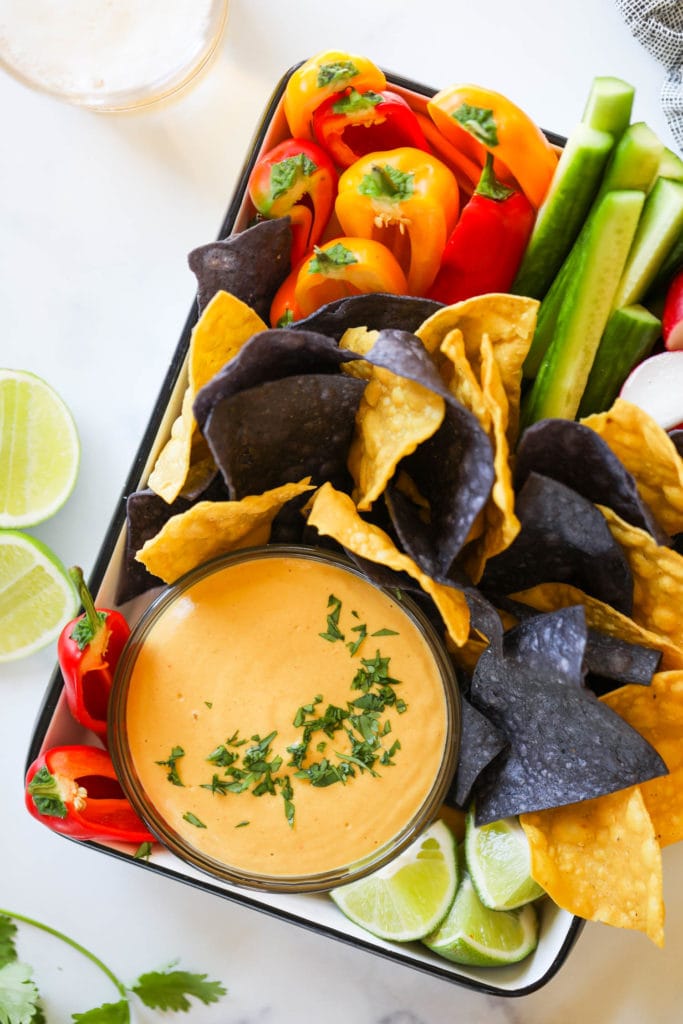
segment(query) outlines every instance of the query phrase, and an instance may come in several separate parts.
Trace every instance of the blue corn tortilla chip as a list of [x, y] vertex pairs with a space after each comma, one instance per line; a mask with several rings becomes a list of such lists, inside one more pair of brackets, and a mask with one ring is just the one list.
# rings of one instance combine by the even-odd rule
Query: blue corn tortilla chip
[[532, 471], [528, 476], [517, 498], [515, 510], [521, 524], [520, 532], [507, 549], [489, 560], [480, 583], [483, 592], [494, 597], [498, 594], [506, 595], [532, 587], [540, 583], [569, 583], [627, 615], [631, 615], [633, 599], [633, 582], [631, 570], [623, 551], [613, 537], [601, 513], [591, 502], [563, 483]]
[[506, 749], [508, 744], [504, 735], [488, 718], [475, 708], [465, 696], [461, 694], [461, 732], [457, 770], [446, 799], [447, 803], [463, 810], [467, 809], [476, 781], [487, 766]]
[[394, 328], [412, 332], [443, 305], [439, 302], [419, 297], [403, 296], [384, 293], [372, 293], [350, 296], [335, 300], [323, 306], [307, 317], [291, 324], [293, 330], [313, 330], [339, 340], [347, 329], [355, 327], [366, 327], [377, 330]]
[[290, 271], [290, 259], [292, 236], [290, 217], [259, 221], [238, 234], [194, 248], [188, 255], [188, 265], [197, 278], [197, 306], [200, 314], [217, 291], [229, 292], [251, 307], [265, 322], [269, 322], [270, 309], [275, 293]]
[[668, 538], [649, 507], [639, 494], [634, 478], [601, 437], [594, 431], [581, 423], [563, 419], [551, 418], [542, 420], [525, 430], [517, 446], [514, 473], [515, 488], [518, 492], [531, 472], [535, 472], [563, 483], [592, 502], [610, 507], [626, 521], [650, 533], [661, 544], [668, 544]]
[[440, 395], [446, 403], [445, 419], [434, 435], [419, 445], [414, 453], [402, 460], [401, 464], [429, 505], [428, 522], [418, 507], [391, 482], [386, 489], [385, 495], [393, 526], [404, 550], [423, 570], [437, 580], [448, 576], [476, 517], [488, 499], [494, 480], [493, 453], [489, 439], [472, 413], [459, 403], [443, 382], [421, 340], [411, 333], [403, 330], [387, 329], [381, 331], [365, 359]]
[[[628, 641], [602, 632], [592, 627], [588, 627], [584, 659], [584, 666], [586, 673], [586, 684], [599, 696], [622, 685], [629, 684], [646, 686], [651, 684], [653, 675], [658, 671], [662, 656], [661, 651]], [[509, 598], [504, 598], [499, 601], [502, 608], [510, 612], [521, 622], [541, 614], [534, 608]]]
[[341, 349], [333, 339], [314, 331], [296, 331], [280, 328], [260, 332], [254, 335], [226, 365], [198, 391], [193, 404], [194, 416], [201, 430], [214, 404], [222, 399], [269, 381], [276, 380], [287, 376], [314, 373], [337, 373], [342, 363], [358, 359], [357, 354]]
[[339, 374], [305, 374], [269, 381], [221, 400], [215, 404], [204, 425], [204, 434], [227, 487], [230, 498], [235, 500], [310, 476], [315, 485], [329, 480], [337, 488], [349, 490], [352, 482], [346, 465], [347, 455], [355, 423], [355, 416], [366, 381]]
[[482, 825], [506, 817], [595, 798], [667, 774], [667, 767], [657, 751], [639, 734], [584, 685], [583, 665], [587, 633], [584, 608], [576, 606], [531, 618], [506, 634], [500, 650], [492, 645], [481, 655], [473, 674], [470, 695], [472, 703], [505, 737], [509, 744], [480, 774], [473, 787], [477, 824]]

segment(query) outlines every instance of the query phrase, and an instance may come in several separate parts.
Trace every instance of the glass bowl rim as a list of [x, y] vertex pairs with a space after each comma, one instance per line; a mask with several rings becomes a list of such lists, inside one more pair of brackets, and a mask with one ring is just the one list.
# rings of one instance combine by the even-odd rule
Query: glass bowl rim
[[[118, 662], [110, 695], [108, 745], [118, 779], [126, 796], [137, 813], [164, 847], [187, 864], [228, 884], [261, 891], [310, 893], [323, 892], [361, 878], [383, 867], [407, 849], [437, 816], [452, 782], [457, 767], [461, 729], [461, 710], [456, 672], [445, 645], [429, 618], [414, 600], [399, 590], [379, 584], [367, 575], [348, 556], [325, 548], [298, 544], [275, 543], [244, 548], [208, 560], [164, 587], [145, 610], [133, 628]], [[158, 619], [175, 600], [201, 579], [243, 562], [270, 557], [292, 557], [324, 562], [348, 571], [387, 596], [402, 609], [424, 638], [434, 659], [441, 680], [446, 722], [443, 756], [431, 788], [415, 814], [398, 833], [376, 850], [355, 862], [314, 874], [296, 875], [267, 874], [238, 868], [199, 850], [173, 829], [147, 797], [134, 769], [126, 740], [125, 715], [131, 672], [141, 645]]]

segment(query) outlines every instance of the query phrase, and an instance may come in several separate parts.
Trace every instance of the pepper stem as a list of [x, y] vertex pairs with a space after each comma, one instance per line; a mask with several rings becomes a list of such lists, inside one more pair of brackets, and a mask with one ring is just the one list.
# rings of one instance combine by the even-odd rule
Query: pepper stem
[[494, 172], [493, 163], [493, 155], [489, 152], [487, 155], [485, 164], [475, 191], [476, 194], [498, 201], [502, 201], [508, 198], [514, 194], [515, 190], [507, 186], [497, 179]]
[[120, 995], [128, 1001], [127, 989], [120, 979], [92, 952], [68, 936], [52, 927], [27, 916], [11, 911], [0, 908], [0, 916], [4, 916], [14, 920], [22, 922], [50, 934], [71, 947], [93, 963], [101, 972], [105, 974], [116, 988]]
[[81, 567], [74, 566], [69, 569], [69, 575], [73, 582], [79, 595], [85, 614], [88, 623], [93, 636], [100, 627], [101, 620], [96, 609], [92, 596], [87, 585]]

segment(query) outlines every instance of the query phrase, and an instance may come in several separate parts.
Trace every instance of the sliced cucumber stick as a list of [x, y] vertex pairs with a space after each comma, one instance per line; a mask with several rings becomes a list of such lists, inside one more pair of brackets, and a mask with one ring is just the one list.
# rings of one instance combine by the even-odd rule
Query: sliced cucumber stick
[[597, 76], [593, 81], [582, 120], [584, 124], [598, 130], [611, 133], [615, 140], [619, 139], [630, 123], [635, 91], [633, 86], [619, 78], [608, 76]]
[[532, 344], [523, 367], [524, 376], [530, 378], [535, 377], [555, 331], [560, 309], [575, 272], [576, 255], [591, 230], [591, 224], [602, 197], [611, 191], [622, 190], [642, 190], [644, 194], [649, 191], [656, 179], [664, 147], [657, 135], [642, 121], [629, 126], [611, 153], [598, 193], [579, 235], [542, 301]]
[[575, 418], [603, 332], [607, 323], [621, 275], [635, 234], [645, 197], [640, 190], [619, 190], [610, 192], [603, 197], [590, 220], [589, 229], [577, 244], [575, 262], [560, 309], [551, 343], [542, 361], [537, 377], [525, 403], [523, 419], [526, 425], [546, 417]]
[[635, 122], [628, 127], [615, 147], [604, 176], [600, 191], [601, 196], [610, 191], [620, 189], [641, 189], [646, 192], [651, 188], [659, 173], [659, 167], [664, 151], [664, 145], [654, 131], [645, 122]]
[[571, 134], [561, 155], [547, 197], [539, 209], [533, 231], [512, 289], [514, 293], [542, 299], [580, 231], [598, 189], [614, 141], [612, 135], [580, 123]]
[[647, 197], [629, 256], [614, 301], [615, 308], [640, 302], [644, 298], [663, 264], [683, 232], [683, 181], [659, 177]]
[[661, 333], [661, 321], [642, 305], [637, 304], [614, 310], [610, 316], [599, 345], [579, 408], [579, 418], [606, 410], [618, 395], [622, 385], [635, 365], [648, 356]]

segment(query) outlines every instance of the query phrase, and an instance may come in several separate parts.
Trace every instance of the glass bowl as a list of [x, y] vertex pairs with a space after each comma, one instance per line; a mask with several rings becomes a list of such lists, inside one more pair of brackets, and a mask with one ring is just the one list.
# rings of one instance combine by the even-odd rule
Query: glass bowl
[[460, 707], [453, 666], [436, 632], [418, 606], [402, 594], [376, 586], [348, 559], [321, 549], [283, 545], [242, 550], [203, 565], [162, 591], [134, 628], [117, 668], [111, 696], [109, 745], [120, 781], [131, 803], [161, 842], [184, 862], [231, 884], [274, 892], [320, 892], [354, 880], [382, 866], [407, 847], [438, 814], [456, 769], [460, 728]]
[[228, 0], [47, 0], [0, 0], [0, 66], [26, 85], [60, 99], [100, 112], [116, 112], [137, 109], [171, 96], [188, 85], [205, 68], [217, 49], [227, 20]]

